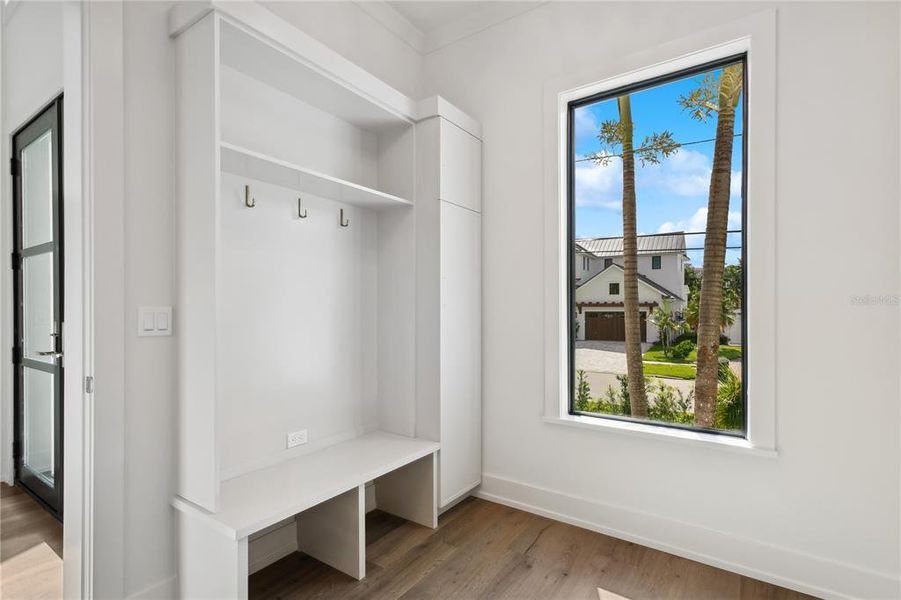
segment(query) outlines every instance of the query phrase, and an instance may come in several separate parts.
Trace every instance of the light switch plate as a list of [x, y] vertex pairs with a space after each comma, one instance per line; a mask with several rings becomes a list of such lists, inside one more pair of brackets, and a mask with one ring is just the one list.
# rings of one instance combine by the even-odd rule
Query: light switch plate
[[172, 306], [165, 307], [139, 307], [138, 311], [137, 328], [137, 335], [140, 337], [172, 336]]

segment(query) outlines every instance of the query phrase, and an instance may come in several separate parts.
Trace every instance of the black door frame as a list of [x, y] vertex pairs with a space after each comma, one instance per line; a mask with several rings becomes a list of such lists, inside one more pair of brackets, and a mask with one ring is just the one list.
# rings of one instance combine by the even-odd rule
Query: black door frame
[[[14, 368], [13, 388], [14, 408], [14, 458], [16, 483], [61, 521], [63, 516], [64, 375], [62, 351], [63, 317], [63, 150], [63, 96], [60, 95], [43, 108], [35, 117], [12, 134], [11, 168], [13, 195], [13, 252], [12, 256], [14, 303], [14, 345], [12, 349]], [[53, 351], [59, 353], [53, 364], [28, 359], [24, 356], [23, 341], [23, 259], [32, 254], [46, 252], [46, 244], [36, 247], [43, 249], [38, 252], [23, 251], [23, 206], [20, 155], [22, 149], [48, 131], [52, 131], [52, 192], [54, 200], [52, 210], [53, 250], [54, 294], [53, 314], [56, 332]], [[23, 468], [24, 400], [24, 366], [54, 374], [54, 484], [52, 488], [41, 480], [26, 473]]]

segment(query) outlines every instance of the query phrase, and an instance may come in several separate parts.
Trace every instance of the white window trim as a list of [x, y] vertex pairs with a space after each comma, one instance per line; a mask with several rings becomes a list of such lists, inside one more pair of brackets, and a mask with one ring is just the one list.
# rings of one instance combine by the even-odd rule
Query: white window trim
[[[776, 126], [776, 10], [767, 10], [625, 57], [595, 56], [592, 67], [545, 84], [545, 144], [544, 317], [545, 381], [543, 418], [546, 422], [590, 429], [603, 433], [622, 434], [694, 444], [776, 457], [776, 230], [775, 226]], [[568, 415], [569, 371], [567, 298], [566, 171], [567, 167], [566, 142], [567, 105], [570, 101], [745, 52], [747, 52], [748, 109], [747, 172], [747, 228], [749, 232], [747, 286], [754, 293], [747, 295], [746, 319], [748, 352], [747, 375], [748, 430], [746, 439], [723, 435], [600, 418]]]

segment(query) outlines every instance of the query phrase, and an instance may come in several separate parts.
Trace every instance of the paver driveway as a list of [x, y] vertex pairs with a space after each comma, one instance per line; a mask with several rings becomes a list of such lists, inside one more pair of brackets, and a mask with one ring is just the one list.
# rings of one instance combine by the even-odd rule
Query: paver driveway
[[[625, 374], [627, 372], [624, 342], [606, 341], [576, 341], [575, 363], [578, 369], [599, 373]], [[650, 349], [651, 343], [642, 343], [642, 353]]]

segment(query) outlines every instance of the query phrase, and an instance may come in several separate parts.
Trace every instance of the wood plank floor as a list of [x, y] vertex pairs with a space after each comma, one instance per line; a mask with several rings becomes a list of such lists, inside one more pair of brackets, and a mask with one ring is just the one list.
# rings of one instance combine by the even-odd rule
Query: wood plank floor
[[3, 599], [30, 600], [44, 599], [55, 600], [62, 597], [62, 547], [63, 539], [62, 524], [54, 518], [26, 493], [19, 488], [0, 483], [0, 595]]
[[482, 500], [468, 499], [440, 517], [438, 530], [434, 531], [375, 510], [367, 516], [367, 577], [360, 582], [298, 552], [250, 576], [251, 598], [312, 599], [378, 599], [473, 598], [632, 600], [641, 598], [728, 599], [800, 599], [808, 596], [665, 553]]

